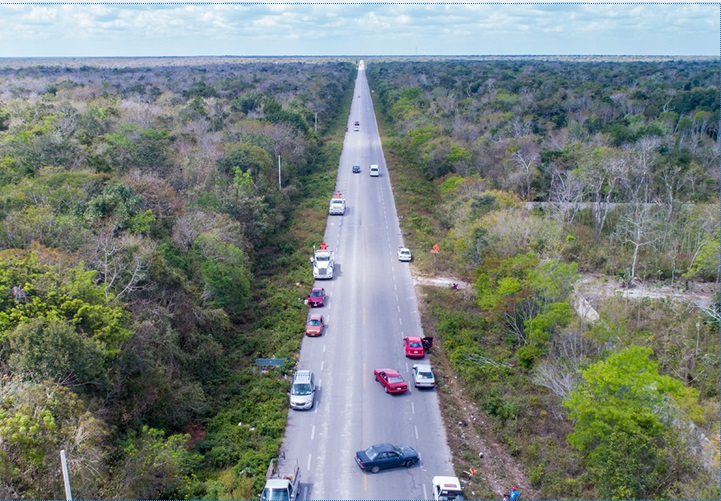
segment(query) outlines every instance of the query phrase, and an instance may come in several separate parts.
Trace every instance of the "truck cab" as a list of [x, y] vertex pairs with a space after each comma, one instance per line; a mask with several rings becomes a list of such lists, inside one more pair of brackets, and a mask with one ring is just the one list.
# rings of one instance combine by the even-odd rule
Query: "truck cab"
[[266, 476], [266, 482], [263, 491], [260, 496], [261, 501], [295, 501], [298, 497], [300, 486], [300, 472], [297, 460], [288, 461], [281, 458], [271, 460]]
[[464, 500], [460, 482], [457, 477], [445, 476], [434, 476], [432, 480], [432, 488], [434, 501], [462, 501]]
[[329, 215], [344, 215], [346, 208], [346, 200], [343, 198], [334, 198], [330, 200], [329, 211]]

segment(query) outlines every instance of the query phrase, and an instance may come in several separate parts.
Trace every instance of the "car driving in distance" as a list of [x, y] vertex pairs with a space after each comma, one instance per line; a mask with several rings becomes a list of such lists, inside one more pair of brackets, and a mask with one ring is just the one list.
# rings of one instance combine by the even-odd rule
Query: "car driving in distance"
[[321, 307], [325, 305], [326, 296], [324, 288], [314, 287], [311, 291], [307, 299], [307, 304], [312, 307]]
[[314, 337], [320, 336], [323, 334], [324, 324], [324, 319], [322, 315], [315, 313], [311, 313], [308, 317], [306, 324], [305, 331], [306, 336]]
[[408, 388], [406, 383], [400, 373], [393, 369], [388, 368], [384, 369], [374, 369], [374, 378], [380, 383], [386, 393], [397, 394], [406, 392]]
[[409, 262], [412, 260], [412, 256], [411, 252], [408, 248], [402, 247], [401, 246], [398, 250], [398, 260], [402, 262]]
[[376, 473], [383, 469], [404, 466], [408, 468], [419, 462], [419, 457], [416, 451], [410, 446], [398, 446], [388, 443], [385, 443], [372, 446], [364, 450], [356, 452], [355, 458], [356, 462], [362, 470]]
[[436, 385], [435, 377], [431, 367], [429, 364], [414, 364], [412, 367], [412, 374], [415, 388], [434, 388]]
[[361, 169], [359, 165], [353, 165], [352, 168], [352, 173], [360, 173], [361, 171]]
[[425, 350], [424, 348], [422, 339], [418, 336], [405, 336], [403, 340], [405, 356], [409, 358], [423, 358], [425, 354]]

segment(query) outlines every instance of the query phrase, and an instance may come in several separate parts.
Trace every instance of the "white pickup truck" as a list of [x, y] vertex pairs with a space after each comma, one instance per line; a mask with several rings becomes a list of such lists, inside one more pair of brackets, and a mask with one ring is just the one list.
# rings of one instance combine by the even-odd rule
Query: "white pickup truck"
[[463, 496], [459, 479], [457, 477], [445, 476], [434, 476], [432, 480], [432, 488], [434, 501], [463, 501]]
[[344, 215], [346, 208], [346, 202], [344, 198], [331, 198], [329, 206], [329, 215]]
[[261, 501], [295, 501], [298, 497], [300, 485], [300, 472], [297, 459], [293, 460], [285, 460], [281, 458], [277, 458], [271, 460], [266, 476], [266, 481], [264, 489], [261, 495]]

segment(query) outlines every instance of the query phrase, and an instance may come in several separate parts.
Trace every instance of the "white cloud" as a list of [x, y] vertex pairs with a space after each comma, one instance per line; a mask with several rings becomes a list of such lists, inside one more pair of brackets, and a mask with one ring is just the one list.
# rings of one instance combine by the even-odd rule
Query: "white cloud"
[[0, 5], [0, 57], [28, 56], [209, 55], [308, 55], [439, 54], [605, 54], [718, 55], [719, 22], [718, 5], [567, 4], [469, 5], [347, 4], [342, 1], [330, 4], [202, 5], [179, 4], [11, 5]]

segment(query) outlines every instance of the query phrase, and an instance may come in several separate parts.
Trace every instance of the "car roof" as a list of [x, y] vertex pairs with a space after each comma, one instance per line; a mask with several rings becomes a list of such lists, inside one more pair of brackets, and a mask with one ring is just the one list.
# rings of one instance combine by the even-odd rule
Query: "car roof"
[[442, 488], [461, 489], [460, 483], [458, 479], [459, 478], [447, 476], [434, 476], [432, 480], [433, 484], [441, 485]]
[[313, 313], [309, 315], [309, 320], [319, 320], [323, 319], [322, 314], [315, 313]]
[[384, 372], [388, 375], [390, 376], [393, 375], [400, 375], [398, 371], [394, 369], [386, 368], [382, 368], [380, 369], [376, 369], [377, 372]]
[[417, 369], [419, 371], [424, 371], [432, 372], [432, 370], [430, 364], [414, 364], [414, 366], [413, 367]]
[[403, 247], [399, 249], [399, 251], [404, 252], [409, 252], [411, 251], [407, 248]]
[[295, 373], [294, 377], [294, 381], [296, 381], [309, 380], [312, 374], [312, 371], [308, 370], [300, 370]]
[[313, 287], [312, 290], [312, 292], [318, 291], [322, 291], [325, 290], [321, 287]]
[[370, 446], [376, 451], [379, 452], [386, 452], [395, 451], [396, 447], [393, 445], [389, 443], [384, 443], [382, 444], [378, 444]]
[[422, 341], [420, 336], [406, 336], [406, 340], [407, 339], [410, 341], [416, 341], [420, 342]]

